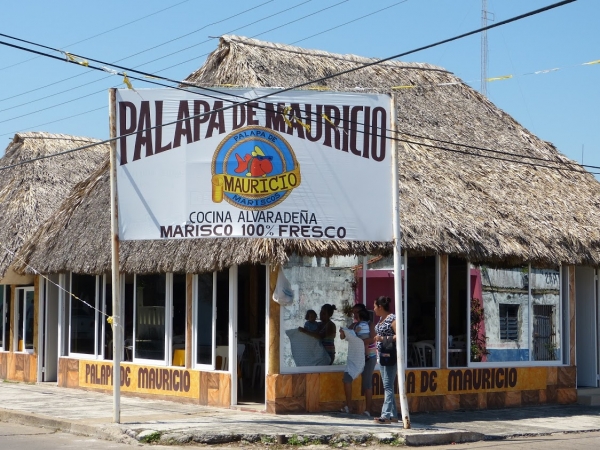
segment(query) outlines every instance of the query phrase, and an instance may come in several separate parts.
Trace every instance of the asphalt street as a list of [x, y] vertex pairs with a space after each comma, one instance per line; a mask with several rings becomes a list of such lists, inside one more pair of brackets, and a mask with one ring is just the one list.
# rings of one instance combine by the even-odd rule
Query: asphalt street
[[[131, 449], [133, 445], [100, 440], [68, 433], [57, 432], [47, 429], [11, 423], [0, 422], [0, 450], [66, 450], [70, 449], [103, 450], [111, 450]], [[506, 448], [512, 450], [561, 450], [567, 448], [571, 450], [595, 450], [600, 448], [600, 432], [591, 432], [587, 433], [560, 433], [548, 436], [527, 437], [459, 444], [419, 447], [424, 450], [430, 449], [443, 450], [482, 450]], [[255, 445], [215, 446], [220, 450], [252, 448], [252, 449], [263, 448], [280, 449], [285, 447], [294, 448], [293, 446], [266, 445], [254, 444]], [[188, 450], [195, 446], [175, 446], [147, 445], [137, 444], [137, 446], [156, 450]], [[300, 447], [307, 450], [324, 450], [332, 447], [323, 445], [311, 446]], [[391, 447], [378, 444], [368, 448], [374, 449]], [[350, 447], [365, 447], [360, 445], [350, 445]]]

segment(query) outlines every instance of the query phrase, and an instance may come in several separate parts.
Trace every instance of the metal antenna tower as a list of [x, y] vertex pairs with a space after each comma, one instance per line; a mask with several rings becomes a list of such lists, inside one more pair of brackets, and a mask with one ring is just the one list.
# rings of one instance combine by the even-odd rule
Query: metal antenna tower
[[[487, 83], [488, 53], [488, 49], [487, 30], [483, 30], [481, 34], [481, 82], [480, 93], [487, 97]], [[482, 28], [487, 26], [488, 22], [487, 0], [482, 0], [481, 23]]]

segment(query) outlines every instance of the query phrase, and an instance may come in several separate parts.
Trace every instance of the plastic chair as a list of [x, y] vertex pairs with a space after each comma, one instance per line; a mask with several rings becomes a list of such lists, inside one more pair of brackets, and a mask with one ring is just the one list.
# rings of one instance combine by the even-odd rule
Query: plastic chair
[[[221, 370], [226, 371], [228, 370], [228, 359], [229, 353], [228, 346], [218, 346], [217, 345], [215, 355], [216, 353], [216, 366], [217, 370]], [[218, 357], [219, 359], [220, 357], [220, 365], [219, 362]]]
[[413, 343], [413, 347], [415, 350], [417, 355], [419, 367], [432, 367], [436, 359], [435, 354], [435, 348], [432, 344], [425, 342], [420, 341], [420, 342]]
[[243, 381], [242, 364], [245, 348], [245, 344], [237, 344], [237, 360], [238, 376], [237, 374], [238, 382], [238, 386], [240, 390], [240, 392], [243, 396]]
[[255, 338], [251, 340], [253, 347], [255, 355], [255, 360], [253, 368], [252, 385], [254, 388], [257, 372], [259, 377], [259, 385], [262, 385], [264, 382], [265, 373], [264, 352], [264, 339], [260, 338]]

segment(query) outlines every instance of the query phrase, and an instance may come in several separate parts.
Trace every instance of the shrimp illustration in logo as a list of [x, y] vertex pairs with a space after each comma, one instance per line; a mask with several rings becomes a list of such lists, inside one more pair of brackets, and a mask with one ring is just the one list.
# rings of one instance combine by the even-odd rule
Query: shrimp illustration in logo
[[213, 155], [212, 168], [212, 199], [216, 204], [225, 201], [238, 208], [249, 210], [261, 210], [271, 208], [284, 201], [301, 182], [300, 166], [290, 145], [281, 135], [267, 128], [256, 126], [249, 126], [234, 131], [223, 139]]
[[235, 156], [237, 160], [238, 166], [235, 170], [236, 173], [242, 173], [246, 171], [245, 177], [265, 177], [272, 172], [273, 168], [272, 162], [273, 158], [272, 156], [266, 156], [259, 146], [255, 145], [251, 154], [246, 154], [243, 160], [237, 152]]

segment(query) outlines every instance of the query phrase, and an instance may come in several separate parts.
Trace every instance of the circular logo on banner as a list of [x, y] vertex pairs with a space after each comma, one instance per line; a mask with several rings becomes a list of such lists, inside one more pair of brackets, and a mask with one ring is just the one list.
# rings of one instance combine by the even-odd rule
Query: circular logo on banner
[[288, 142], [280, 135], [267, 128], [256, 126], [252, 126], [239, 129], [229, 135], [220, 143], [213, 156], [212, 165], [212, 202], [219, 203], [225, 201], [241, 209], [258, 210], [271, 208], [280, 203], [290, 194], [292, 190], [300, 185], [301, 180], [300, 169], [294, 153]]

